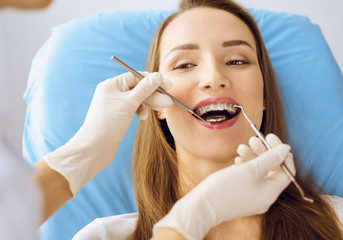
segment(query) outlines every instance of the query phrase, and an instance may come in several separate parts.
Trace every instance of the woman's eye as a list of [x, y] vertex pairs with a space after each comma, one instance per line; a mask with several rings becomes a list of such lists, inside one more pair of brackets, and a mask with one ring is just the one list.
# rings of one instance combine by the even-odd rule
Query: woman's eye
[[179, 69], [185, 69], [190, 68], [196, 65], [192, 64], [193, 63], [184, 63], [182, 64], [177, 65], [173, 68], [174, 70]]
[[232, 60], [228, 62], [225, 64], [230, 65], [241, 65], [249, 63], [243, 60]]

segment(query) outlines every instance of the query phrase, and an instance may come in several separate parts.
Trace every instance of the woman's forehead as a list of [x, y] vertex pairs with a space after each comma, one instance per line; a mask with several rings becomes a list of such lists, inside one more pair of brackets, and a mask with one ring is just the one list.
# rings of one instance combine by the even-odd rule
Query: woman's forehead
[[206, 43], [221, 44], [226, 41], [235, 40], [242, 40], [247, 42], [255, 48], [255, 42], [254, 37], [246, 24], [236, 16], [223, 10], [211, 8], [202, 8], [204, 7], [188, 10], [181, 14], [171, 21], [164, 31], [162, 36], [161, 45], [161, 55], [163, 56], [173, 48], [178, 45], [189, 43], [193, 43], [201, 45]]

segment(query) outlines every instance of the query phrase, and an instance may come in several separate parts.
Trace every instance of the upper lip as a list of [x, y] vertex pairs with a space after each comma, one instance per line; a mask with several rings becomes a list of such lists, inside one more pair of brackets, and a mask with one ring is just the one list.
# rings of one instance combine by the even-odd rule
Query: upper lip
[[194, 108], [193, 110], [195, 110], [201, 107], [212, 104], [227, 103], [234, 105], [239, 105], [237, 101], [235, 99], [228, 97], [212, 97], [204, 99], [197, 104]]

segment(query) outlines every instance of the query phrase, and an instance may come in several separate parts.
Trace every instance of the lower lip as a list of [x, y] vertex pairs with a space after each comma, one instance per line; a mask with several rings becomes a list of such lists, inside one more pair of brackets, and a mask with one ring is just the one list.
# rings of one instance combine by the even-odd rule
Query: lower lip
[[201, 125], [207, 128], [212, 129], [224, 129], [229, 128], [235, 124], [239, 117], [240, 113], [233, 118], [232, 119], [221, 122], [216, 123], [210, 122], [205, 122], [198, 119], [196, 119]]

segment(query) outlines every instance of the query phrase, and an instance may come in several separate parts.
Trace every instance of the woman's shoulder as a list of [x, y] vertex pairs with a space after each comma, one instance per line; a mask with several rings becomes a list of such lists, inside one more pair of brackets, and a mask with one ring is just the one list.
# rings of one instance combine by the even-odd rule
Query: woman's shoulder
[[126, 214], [111, 216], [110, 217], [98, 218], [93, 221], [87, 225], [82, 229], [74, 236], [73, 240], [78, 240], [80, 239], [85, 240], [90, 239], [94, 240], [101, 239], [107, 239], [126, 240], [129, 236], [134, 230], [136, 225], [137, 219], [137, 213], [129, 213], [131, 214]]
[[341, 197], [336, 196], [332, 195], [325, 195], [325, 197], [330, 204], [332, 205], [336, 212], [338, 217], [343, 224], [343, 198]]

